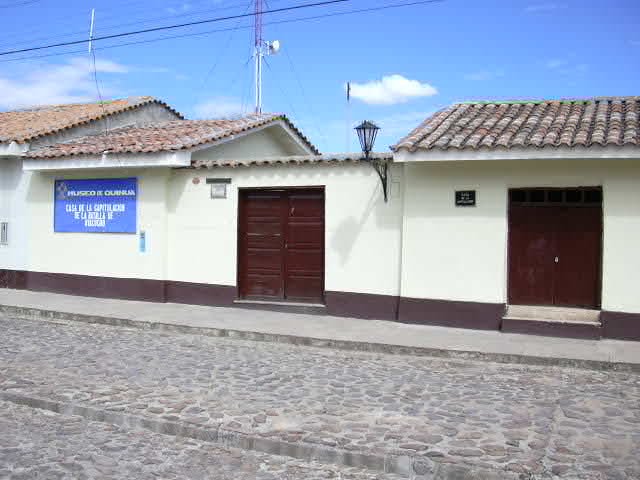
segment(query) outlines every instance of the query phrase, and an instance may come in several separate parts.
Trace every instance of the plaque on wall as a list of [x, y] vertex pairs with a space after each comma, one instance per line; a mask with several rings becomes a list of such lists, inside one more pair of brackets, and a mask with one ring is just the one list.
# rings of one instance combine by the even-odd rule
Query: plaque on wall
[[476, 190], [463, 190], [461, 191], [455, 191], [455, 205], [458, 206], [465, 207], [476, 206]]
[[207, 178], [206, 183], [210, 185], [211, 191], [211, 199], [223, 199], [227, 198], [227, 187], [231, 182], [231, 178]]

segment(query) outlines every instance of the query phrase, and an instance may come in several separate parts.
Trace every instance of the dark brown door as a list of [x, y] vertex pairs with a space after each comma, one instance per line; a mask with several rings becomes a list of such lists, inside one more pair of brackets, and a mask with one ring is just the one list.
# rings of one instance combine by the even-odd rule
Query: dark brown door
[[601, 192], [597, 189], [540, 190], [535, 189], [523, 196], [512, 197], [509, 216], [509, 303], [516, 304], [571, 306], [595, 308], [599, 306], [602, 223]]
[[322, 302], [323, 298], [324, 266], [324, 192], [320, 190], [298, 191], [288, 191], [288, 205], [285, 244], [284, 282], [285, 286], [285, 298], [293, 301]]
[[601, 251], [602, 223], [601, 207], [573, 207], [563, 208], [559, 207], [556, 219], [556, 232], [555, 245], [558, 261], [555, 266], [554, 304], [558, 305], [595, 307], [599, 305]]
[[283, 209], [284, 191], [254, 191], [241, 191], [239, 210], [240, 234], [239, 266], [240, 294], [242, 298], [282, 298], [284, 294], [284, 277], [283, 272], [284, 256], [284, 226]]
[[239, 213], [239, 293], [242, 298], [251, 299], [295, 301], [300, 302], [322, 302], [324, 287], [324, 191], [318, 188], [310, 189], [267, 190], [241, 190]]
[[510, 213], [509, 248], [510, 252], [509, 267], [509, 287], [510, 303], [514, 304], [535, 305], [553, 305], [554, 266], [553, 257], [554, 248], [553, 243], [554, 213], [552, 208], [547, 208], [520, 206], [512, 206]]

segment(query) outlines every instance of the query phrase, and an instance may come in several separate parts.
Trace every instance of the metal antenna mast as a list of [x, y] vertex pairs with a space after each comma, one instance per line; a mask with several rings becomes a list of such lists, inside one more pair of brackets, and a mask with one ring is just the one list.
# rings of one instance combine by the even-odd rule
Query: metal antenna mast
[[263, 22], [264, 0], [255, 0], [254, 30], [255, 36], [254, 50], [255, 62], [255, 113], [258, 114], [262, 113], [262, 68], [263, 58], [268, 55], [277, 54], [280, 48], [280, 43], [278, 40], [272, 41], [264, 41], [263, 36]]
[[262, 62], [264, 54], [263, 48], [264, 44], [262, 36], [262, 22], [263, 0], [255, 0], [255, 13], [254, 20], [255, 42], [254, 46], [255, 50], [254, 54], [255, 56], [255, 113], [258, 114], [262, 113]]

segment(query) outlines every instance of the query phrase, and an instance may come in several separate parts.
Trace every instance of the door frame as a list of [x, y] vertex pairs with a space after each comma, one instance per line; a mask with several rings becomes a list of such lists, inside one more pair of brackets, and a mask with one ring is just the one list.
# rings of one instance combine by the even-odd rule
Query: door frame
[[[546, 200], [549, 191], [599, 191], [600, 193], [600, 201], [595, 203], [563, 202], [518, 202], [518, 206], [526, 206], [534, 208], [545, 208], [549, 206], [579, 207], [593, 207], [599, 203], [600, 211], [600, 249], [599, 256], [597, 260], [598, 267], [595, 304], [594, 309], [601, 309], [602, 303], [603, 267], [604, 233], [604, 191], [602, 185], [596, 186], [578, 186], [556, 187], [537, 187], [515, 186], [507, 187], [507, 234], [506, 238], [507, 242], [506, 255], [507, 253], [506, 270], [506, 300], [508, 305], [520, 305], [511, 301], [511, 261], [512, 255], [511, 232], [511, 219], [513, 202], [512, 201], [512, 191], [526, 190], [527, 191], [544, 191]], [[577, 308], [588, 308], [586, 307], [574, 307]], [[553, 307], [557, 305], [547, 305]], [[556, 306], [561, 308], [564, 306]]]
[[[322, 247], [323, 252], [322, 265], [322, 276], [321, 291], [322, 301], [324, 304], [326, 289], [326, 222], [326, 190], [325, 185], [297, 185], [293, 186], [276, 186], [262, 187], [258, 186], [244, 187], [238, 187], [237, 204], [236, 229], [237, 242], [236, 243], [236, 300], [245, 300], [241, 293], [241, 281], [242, 275], [246, 266], [242, 260], [241, 252], [242, 244], [242, 238], [241, 231], [243, 210], [241, 206], [243, 193], [253, 191], [280, 191], [285, 192], [299, 190], [317, 190], [322, 192], [323, 198], [323, 224]], [[264, 300], [266, 303], [274, 300]], [[285, 298], [282, 302], [288, 302]], [[300, 302], [291, 302], [295, 304]], [[263, 300], [257, 300], [259, 302]]]

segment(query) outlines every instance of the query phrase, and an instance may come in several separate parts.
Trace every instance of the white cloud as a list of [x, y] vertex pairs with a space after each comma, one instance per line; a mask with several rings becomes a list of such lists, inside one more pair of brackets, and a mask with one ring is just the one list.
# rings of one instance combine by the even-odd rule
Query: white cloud
[[191, 6], [192, 5], [187, 2], [186, 2], [174, 7], [169, 7], [165, 9], [168, 13], [174, 15], [174, 14], [183, 13], [188, 11], [191, 10]]
[[542, 4], [534, 4], [530, 5], [525, 8], [525, 12], [530, 13], [536, 13], [553, 11], [559, 9], [567, 7], [563, 4], [553, 3], [544, 3]]
[[[87, 59], [74, 58], [63, 64], [51, 64], [17, 77], [0, 76], [0, 107], [5, 109], [20, 108], [48, 104], [83, 102], [93, 101], [98, 99], [95, 83], [93, 77], [93, 67]], [[128, 67], [108, 60], [97, 60], [96, 65], [96, 72], [106, 74], [123, 74], [128, 72]], [[110, 96], [115, 92], [107, 85], [101, 85], [101, 92], [104, 98]]]
[[546, 65], [547, 68], [553, 69], [565, 66], [568, 62], [566, 60], [558, 59], [552, 59], [547, 62]]
[[560, 59], [554, 59], [550, 60], [545, 64], [548, 69], [552, 70], [557, 73], [563, 75], [573, 75], [582, 74], [588, 71], [589, 67], [586, 63], [573, 64], [566, 60]]
[[240, 116], [244, 114], [246, 110], [239, 100], [229, 97], [214, 97], [214, 98], [198, 104], [194, 108], [195, 116], [199, 118], [208, 118], [212, 119], [231, 118]]
[[416, 80], [408, 79], [398, 74], [394, 74], [389, 76], [385, 76], [380, 80], [376, 80], [361, 84], [355, 83], [351, 83], [351, 96], [360, 100], [368, 104], [377, 105], [389, 105], [405, 103], [414, 98], [432, 96], [438, 93], [434, 87], [426, 83], [422, 83]]
[[504, 76], [504, 72], [501, 70], [494, 71], [483, 71], [473, 72], [465, 75], [465, 80], [478, 81], [485, 81], [492, 80], [496, 78]]

